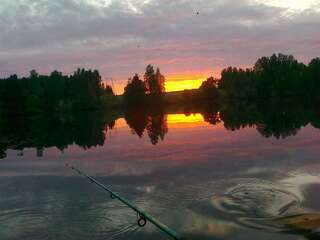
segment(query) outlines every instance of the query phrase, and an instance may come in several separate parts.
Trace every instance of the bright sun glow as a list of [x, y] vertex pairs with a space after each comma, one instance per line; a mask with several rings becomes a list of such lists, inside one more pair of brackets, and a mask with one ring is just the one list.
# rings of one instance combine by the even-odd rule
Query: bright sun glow
[[[180, 91], [187, 89], [198, 89], [202, 83], [207, 77], [206, 76], [194, 75], [186, 75], [188, 76], [180, 75], [173, 75], [175, 76], [170, 76], [166, 77], [165, 87], [165, 91], [167, 92]], [[119, 82], [115, 81], [112, 85], [110, 81], [107, 81], [106, 83], [113, 86], [114, 92], [117, 94], [123, 94], [124, 88], [127, 83], [127, 81], [123, 81]]]
[[175, 76], [173, 77], [167, 77], [165, 85], [166, 92], [181, 91], [181, 90], [190, 89], [195, 89], [199, 88], [201, 84], [206, 78], [207, 77], [197, 76]]

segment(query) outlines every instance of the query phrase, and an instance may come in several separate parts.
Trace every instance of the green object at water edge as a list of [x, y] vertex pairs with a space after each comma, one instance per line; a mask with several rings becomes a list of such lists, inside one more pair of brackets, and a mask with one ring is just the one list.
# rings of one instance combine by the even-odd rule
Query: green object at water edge
[[148, 221], [158, 228], [171, 238], [175, 240], [182, 240], [183, 238], [178, 235], [175, 231], [169, 228], [169, 227], [155, 219], [155, 218], [136, 206], [128, 200], [125, 198], [112, 191], [112, 190], [95, 179], [82, 172], [82, 171], [71, 165], [67, 164], [66, 163], [66, 167], [69, 167], [80, 175], [81, 175], [87, 178], [93, 183], [95, 184], [109, 193], [110, 193], [110, 197], [113, 199], [117, 199], [136, 212], [139, 216], [137, 223], [140, 227], [144, 227]]

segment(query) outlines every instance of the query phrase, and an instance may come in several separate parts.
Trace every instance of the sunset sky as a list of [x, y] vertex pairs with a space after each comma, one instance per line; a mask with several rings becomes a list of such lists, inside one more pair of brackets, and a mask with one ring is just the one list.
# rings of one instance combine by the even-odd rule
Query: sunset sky
[[218, 77], [221, 69], [230, 65], [243, 67], [252, 66], [258, 57], [279, 52], [291, 54], [307, 64], [312, 57], [320, 56], [320, 2], [315, 0], [236, 0], [95, 0], [1, 0], [0, 9], [0, 78], [17, 72], [19, 76], [27, 75], [30, 69], [37, 69], [39, 73], [46, 74], [56, 69], [69, 74], [78, 67], [94, 68], [99, 70], [104, 79], [113, 79], [117, 94], [121, 92], [126, 80], [135, 73], [142, 75], [147, 64], [159, 66], [167, 81], [167, 90], [171, 91], [198, 87], [203, 79], [211, 75]]

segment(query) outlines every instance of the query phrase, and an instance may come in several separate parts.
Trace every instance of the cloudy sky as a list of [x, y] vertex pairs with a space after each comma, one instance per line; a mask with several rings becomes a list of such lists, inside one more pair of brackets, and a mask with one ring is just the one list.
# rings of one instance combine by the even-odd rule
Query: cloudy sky
[[26, 76], [30, 69], [36, 69], [41, 73], [48, 73], [55, 69], [70, 73], [78, 67], [82, 67], [99, 69], [104, 79], [113, 77], [118, 93], [128, 77], [136, 72], [142, 74], [146, 65], [150, 63], [160, 67], [171, 83], [179, 81], [187, 87], [188, 81], [196, 81], [210, 75], [218, 76], [221, 69], [229, 65], [246, 67], [252, 65], [258, 57], [276, 52], [291, 53], [300, 60], [308, 63], [312, 57], [320, 56], [320, 0], [314, 0], [200, 0], [53, 0], [0, 0], [0, 78], [15, 73]]

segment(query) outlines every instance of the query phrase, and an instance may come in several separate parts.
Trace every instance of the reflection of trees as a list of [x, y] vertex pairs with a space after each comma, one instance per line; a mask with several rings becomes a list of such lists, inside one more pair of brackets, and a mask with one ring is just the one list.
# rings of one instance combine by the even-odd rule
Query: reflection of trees
[[207, 111], [202, 113], [204, 120], [205, 121], [213, 125], [215, 125], [221, 122], [220, 113], [218, 112], [207, 112]]
[[220, 116], [224, 123], [224, 127], [228, 130], [234, 131], [242, 128], [249, 127], [254, 127], [257, 122], [257, 109], [253, 106], [251, 106], [239, 103], [229, 103], [228, 105], [223, 108], [220, 112]]
[[113, 130], [115, 126], [115, 121], [110, 121], [112, 122], [108, 122], [106, 123], [104, 128], [106, 133], [110, 130]]
[[168, 131], [167, 123], [167, 119], [166, 115], [162, 112], [149, 112], [145, 110], [139, 109], [130, 109], [132, 110], [126, 112], [125, 117], [127, 123], [131, 129], [133, 134], [137, 134], [140, 138], [142, 137], [145, 130], [146, 130], [152, 144], [155, 145], [160, 141], [158, 140], [164, 140], [164, 136]]
[[6, 149], [4, 147], [4, 150], [1, 146], [0, 151], [0, 159], [5, 158], [7, 156], [5, 152]]
[[225, 129], [233, 131], [245, 128], [256, 128], [261, 135], [265, 137], [285, 138], [289, 136], [293, 136], [297, 134], [300, 129], [309, 123], [316, 128], [320, 128], [320, 112], [317, 108], [317, 103], [303, 102], [298, 99], [291, 98], [290, 100], [282, 101], [277, 100], [269, 101], [255, 101], [249, 103], [245, 101], [232, 101], [225, 103], [222, 107], [207, 109], [201, 112], [205, 121], [215, 125], [221, 121], [223, 121]]
[[213, 125], [215, 125], [221, 122], [220, 112], [219, 111], [221, 110], [221, 106], [219, 101], [217, 101], [211, 104], [205, 103], [207, 104], [202, 104], [201, 109], [201, 113], [205, 122], [207, 122]]
[[221, 117], [224, 122], [224, 126], [228, 129], [233, 131], [245, 127], [255, 127], [260, 134], [266, 137], [284, 138], [290, 136], [296, 135], [300, 128], [308, 124], [312, 119], [312, 112], [310, 107], [298, 101], [293, 100], [286, 102], [273, 101], [267, 102], [256, 102], [251, 104], [235, 103], [231, 103], [221, 111]]
[[165, 135], [168, 131], [167, 123], [167, 119], [166, 115], [160, 114], [161, 115], [157, 115], [149, 116], [148, 119], [147, 129], [148, 135], [152, 144], [155, 145], [158, 143], [159, 139], [163, 140]]
[[[205, 122], [215, 125], [223, 122], [225, 128], [232, 131], [239, 130], [243, 128], [254, 128], [264, 137], [284, 138], [296, 135], [300, 129], [309, 123], [316, 128], [320, 128], [320, 115], [316, 104], [308, 102], [302, 102], [298, 99], [292, 99], [284, 101], [275, 100], [271, 101], [257, 101], [248, 103], [247, 101], [227, 102], [222, 106], [213, 104], [204, 106], [200, 108], [189, 111], [185, 110], [185, 114], [187, 115], [195, 111], [201, 112]], [[156, 113], [139, 109], [126, 113], [125, 118], [133, 133], [141, 137], [146, 130], [152, 144], [157, 144], [160, 139], [163, 140], [168, 129], [164, 112]]]
[[257, 129], [263, 136], [268, 137], [273, 136], [277, 138], [285, 138], [289, 136], [293, 136], [297, 134], [300, 128], [306, 125], [310, 120], [309, 116], [309, 111], [303, 107], [300, 103], [294, 102], [289, 103], [285, 103], [269, 104], [262, 109], [264, 109], [262, 117], [260, 123], [257, 127]]
[[5, 151], [8, 149], [22, 150], [25, 148], [37, 148], [39, 153], [44, 149], [50, 147], [56, 147], [62, 151], [70, 145], [75, 144], [85, 149], [103, 145], [105, 141], [105, 132], [113, 128], [115, 123], [114, 120], [107, 120], [105, 116], [101, 113], [95, 112], [96, 113], [89, 112], [87, 113], [77, 113], [52, 116], [40, 115], [35, 117], [7, 116], [2, 116], [0, 124], [0, 158], [5, 157]]
[[[0, 158], [5, 158], [7, 149], [21, 150], [21, 156], [24, 148], [37, 148], [40, 157], [43, 150], [49, 147], [56, 147], [61, 150], [65, 149], [70, 145], [75, 144], [85, 149], [103, 145], [106, 140], [106, 133], [114, 128], [115, 124], [115, 116], [107, 116], [99, 112], [77, 113], [68, 114], [61, 114], [53, 116], [39, 115], [34, 117], [10, 116], [2, 114], [0, 120]], [[309, 123], [316, 128], [320, 128], [320, 112], [317, 105], [318, 104], [291, 99], [286, 101], [279, 101], [279, 100], [259, 102], [246, 102], [242, 101], [228, 102], [222, 106], [218, 105], [206, 106], [198, 109], [186, 110], [186, 114], [193, 112], [201, 112], [205, 121], [213, 125], [223, 122], [225, 129], [233, 131], [247, 127], [256, 128], [259, 133], [264, 137], [287, 138], [285, 137], [296, 135], [301, 128]], [[167, 118], [163, 110], [156, 111], [152, 111], [145, 109], [132, 109], [125, 112], [125, 119], [132, 132], [141, 138], [145, 132], [152, 144], [156, 145], [159, 141], [163, 140], [168, 131]]]
[[134, 109], [136, 110], [131, 110], [126, 112], [125, 115], [125, 119], [133, 134], [137, 134], [140, 138], [144, 135], [143, 134], [148, 122], [148, 117], [146, 112], [140, 109]]
[[256, 128], [259, 133], [263, 136], [268, 138], [269, 137], [273, 136], [278, 139], [281, 138], [285, 138], [291, 136], [293, 136], [297, 134], [300, 127], [298, 128], [292, 128], [289, 126], [281, 126], [285, 128], [276, 128], [278, 127], [273, 125], [273, 126], [262, 124], [257, 124]]
[[320, 109], [318, 112], [314, 112], [311, 116], [311, 125], [316, 128], [320, 128]]

